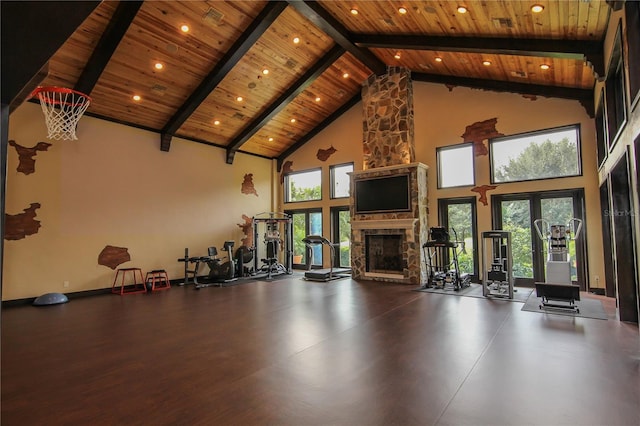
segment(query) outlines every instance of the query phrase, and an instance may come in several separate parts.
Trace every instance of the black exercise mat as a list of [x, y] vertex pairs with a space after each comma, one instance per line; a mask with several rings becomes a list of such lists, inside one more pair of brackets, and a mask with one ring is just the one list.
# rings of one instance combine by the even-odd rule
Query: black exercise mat
[[[546, 307], [541, 308], [539, 307], [542, 303], [542, 298], [537, 296], [533, 291], [523, 306], [521, 310], [546, 314], [550, 314], [598, 319], [607, 320], [608, 316], [605, 311], [601, 301], [593, 299], [582, 297], [580, 301], [576, 301], [575, 304], [579, 309], [579, 313], [569, 309]], [[551, 303], [563, 304], [563, 302], [553, 302]]]
[[515, 302], [525, 303], [525, 302], [533, 290], [532, 288], [514, 287], [514, 298], [510, 299], [506, 297], [492, 296], [485, 297], [483, 294], [483, 285], [472, 283], [469, 287], [456, 291], [452, 288], [439, 289], [437, 288], [417, 288], [415, 291], [440, 294], [446, 294], [471, 297], [491, 299], [494, 300], [505, 300]]

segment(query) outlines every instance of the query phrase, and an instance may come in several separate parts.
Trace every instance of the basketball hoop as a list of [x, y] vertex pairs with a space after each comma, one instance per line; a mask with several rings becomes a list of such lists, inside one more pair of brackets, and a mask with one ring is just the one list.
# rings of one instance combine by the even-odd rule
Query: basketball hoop
[[92, 101], [89, 96], [77, 91], [71, 89], [58, 87], [39, 87], [32, 92], [31, 97], [38, 97], [43, 111], [48, 132], [48, 139], [78, 140], [75, 133], [78, 122]]

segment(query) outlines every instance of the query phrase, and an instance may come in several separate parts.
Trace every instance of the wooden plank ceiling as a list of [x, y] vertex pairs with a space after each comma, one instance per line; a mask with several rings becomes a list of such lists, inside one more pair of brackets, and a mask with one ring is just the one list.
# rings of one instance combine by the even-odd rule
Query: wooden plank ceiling
[[[278, 164], [359, 99], [361, 84], [371, 73], [382, 74], [389, 65], [409, 68], [415, 80], [484, 89], [580, 100], [589, 111], [594, 83], [604, 72], [602, 45], [610, 10], [606, 2], [594, 0], [470, 1], [346, 1], [322, 0], [317, 2], [233, 1], [186, 1], [102, 2], [49, 61], [49, 74], [41, 85], [70, 87], [90, 94], [93, 100], [87, 114], [158, 132], [160, 149], [169, 150], [173, 136], [225, 148], [229, 164], [237, 151], [278, 159]], [[536, 3], [544, 8], [537, 14], [530, 9]], [[459, 13], [456, 8], [465, 2], [467, 13]]]

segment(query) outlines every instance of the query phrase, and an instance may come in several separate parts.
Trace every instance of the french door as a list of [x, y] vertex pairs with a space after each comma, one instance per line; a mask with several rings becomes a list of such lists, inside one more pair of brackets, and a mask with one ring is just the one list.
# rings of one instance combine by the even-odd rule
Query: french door
[[334, 244], [338, 244], [335, 248], [335, 256], [333, 260], [334, 267], [351, 268], [350, 247], [351, 236], [350, 215], [349, 206], [338, 206], [336, 207], [331, 207], [332, 241]]
[[293, 221], [292, 240], [290, 243], [293, 248], [293, 268], [298, 269], [308, 269], [313, 266], [318, 267], [322, 267], [323, 261], [323, 248], [319, 245], [314, 246], [312, 252], [308, 251], [306, 246], [302, 241], [307, 235], [323, 235], [322, 230], [322, 209], [305, 209], [301, 210], [286, 211], [285, 213], [291, 215]]
[[[534, 221], [538, 219], [544, 219], [551, 224], [568, 225], [573, 217], [582, 220], [584, 225], [584, 192], [581, 188], [575, 190], [551, 191], [536, 193], [523, 193], [491, 196], [493, 229], [500, 229], [511, 232], [511, 237], [515, 285], [526, 286], [533, 286], [535, 282], [545, 282], [548, 250], [547, 242], [540, 239], [534, 227]], [[586, 284], [587, 268], [586, 261], [586, 228], [583, 226], [578, 239], [569, 244], [571, 279], [574, 283], [580, 285], [581, 290], [587, 291]]]
[[449, 232], [451, 239], [459, 242], [458, 251], [458, 259], [460, 272], [471, 274], [473, 282], [478, 282], [479, 278], [478, 246], [476, 226], [477, 221], [476, 212], [476, 197], [468, 198], [442, 199], [438, 199], [438, 213], [440, 225], [446, 228]]

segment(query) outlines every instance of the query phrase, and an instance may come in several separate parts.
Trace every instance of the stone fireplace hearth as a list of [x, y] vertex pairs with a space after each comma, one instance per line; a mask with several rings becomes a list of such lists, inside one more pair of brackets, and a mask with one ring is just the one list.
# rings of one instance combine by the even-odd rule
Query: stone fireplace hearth
[[389, 67], [384, 75], [372, 75], [363, 85], [362, 91], [363, 109], [363, 170], [352, 173], [350, 202], [351, 218], [351, 264], [353, 279], [366, 279], [419, 285], [427, 279], [426, 267], [422, 259], [422, 246], [428, 239], [427, 214], [427, 165], [415, 162], [413, 110], [413, 97], [410, 70], [398, 67]]

